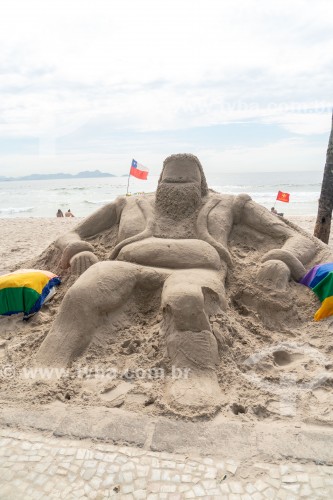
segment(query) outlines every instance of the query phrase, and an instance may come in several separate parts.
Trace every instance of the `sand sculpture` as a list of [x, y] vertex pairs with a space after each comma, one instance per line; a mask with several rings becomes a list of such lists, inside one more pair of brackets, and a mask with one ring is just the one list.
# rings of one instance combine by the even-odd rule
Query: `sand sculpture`
[[[37, 352], [36, 365], [66, 367], [85, 353], [102, 322], [126, 309], [126, 303], [140, 301], [141, 293], [157, 293], [157, 304], [153, 314], [162, 313], [159, 329], [171, 367], [181, 370], [184, 376], [176, 378], [169, 377], [164, 387], [164, 397], [170, 408], [190, 408], [195, 414], [218, 405], [222, 396], [217, 374], [221, 367], [221, 356], [228, 342], [225, 330], [231, 310], [230, 299], [225, 289], [233, 288], [234, 267], [238, 265], [246, 250], [258, 249], [261, 261], [255, 263], [255, 275], [250, 275], [250, 282], [244, 279], [238, 292], [233, 294], [233, 303], [246, 310], [254, 311], [264, 325], [289, 325], [300, 316], [296, 305], [290, 298], [290, 286], [305, 274], [305, 267], [331, 258], [326, 246], [270, 212], [256, 203], [247, 195], [222, 195], [208, 189], [204, 173], [198, 158], [190, 154], [176, 154], [165, 159], [156, 193], [142, 196], [120, 197], [96, 212], [77, 226], [75, 231], [66, 234], [56, 241], [56, 246], [61, 253], [61, 265], [78, 278], [66, 293], [53, 325]], [[115, 242], [108, 260], [100, 262], [97, 254], [96, 235], [106, 234], [107, 230]], [[227, 246], [236, 248], [232, 256]]]

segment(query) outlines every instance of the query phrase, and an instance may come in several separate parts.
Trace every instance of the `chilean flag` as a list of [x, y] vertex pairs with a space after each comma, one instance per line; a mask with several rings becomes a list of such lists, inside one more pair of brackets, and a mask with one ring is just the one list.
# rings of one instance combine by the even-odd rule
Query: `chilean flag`
[[132, 162], [130, 171], [130, 175], [142, 180], [147, 180], [149, 170], [145, 167], [137, 162], [137, 161], [133, 159]]

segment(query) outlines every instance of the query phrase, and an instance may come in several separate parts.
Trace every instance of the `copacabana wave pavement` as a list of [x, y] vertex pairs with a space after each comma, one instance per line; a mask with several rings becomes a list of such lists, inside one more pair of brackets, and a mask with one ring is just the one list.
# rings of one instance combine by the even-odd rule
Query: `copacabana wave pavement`
[[331, 498], [333, 491], [333, 430], [305, 426], [261, 424], [252, 425], [234, 421], [186, 423], [160, 418], [155, 419], [126, 413], [116, 409], [70, 409], [60, 403], [30, 411], [7, 408], [0, 413], [0, 464], [1, 498], [8, 499], [64, 498], [99, 499], [106, 498], [139, 499], [225, 498], [230, 500], [243, 499], [266, 499]]

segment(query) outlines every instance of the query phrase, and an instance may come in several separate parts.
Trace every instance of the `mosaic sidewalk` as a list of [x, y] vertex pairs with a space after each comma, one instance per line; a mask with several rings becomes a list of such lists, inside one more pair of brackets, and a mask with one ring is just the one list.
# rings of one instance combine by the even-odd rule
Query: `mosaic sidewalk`
[[284, 461], [276, 464], [248, 461], [238, 462], [234, 460], [155, 452], [138, 448], [95, 443], [88, 440], [73, 440], [51, 437], [44, 434], [29, 432], [21, 432], [11, 429], [1, 429], [0, 434], [0, 500], [15, 499], [26, 500], [62, 498], [67, 499], [102, 499], [106, 498], [159, 500], [158, 499], [209, 498], [214, 499], [247, 500], [316, 498], [333, 498], [333, 467], [311, 463], [296, 463]]

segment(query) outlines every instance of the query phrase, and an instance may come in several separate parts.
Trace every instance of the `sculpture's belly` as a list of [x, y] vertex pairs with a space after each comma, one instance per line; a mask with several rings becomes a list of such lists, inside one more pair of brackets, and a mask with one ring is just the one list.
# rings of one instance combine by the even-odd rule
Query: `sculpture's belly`
[[193, 239], [180, 239], [176, 240], [170, 239], [149, 238], [126, 245], [119, 253], [118, 260], [126, 261], [148, 266], [176, 269], [199, 268], [220, 269], [221, 265], [219, 256], [216, 250], [209, 244], [201, 240]]

